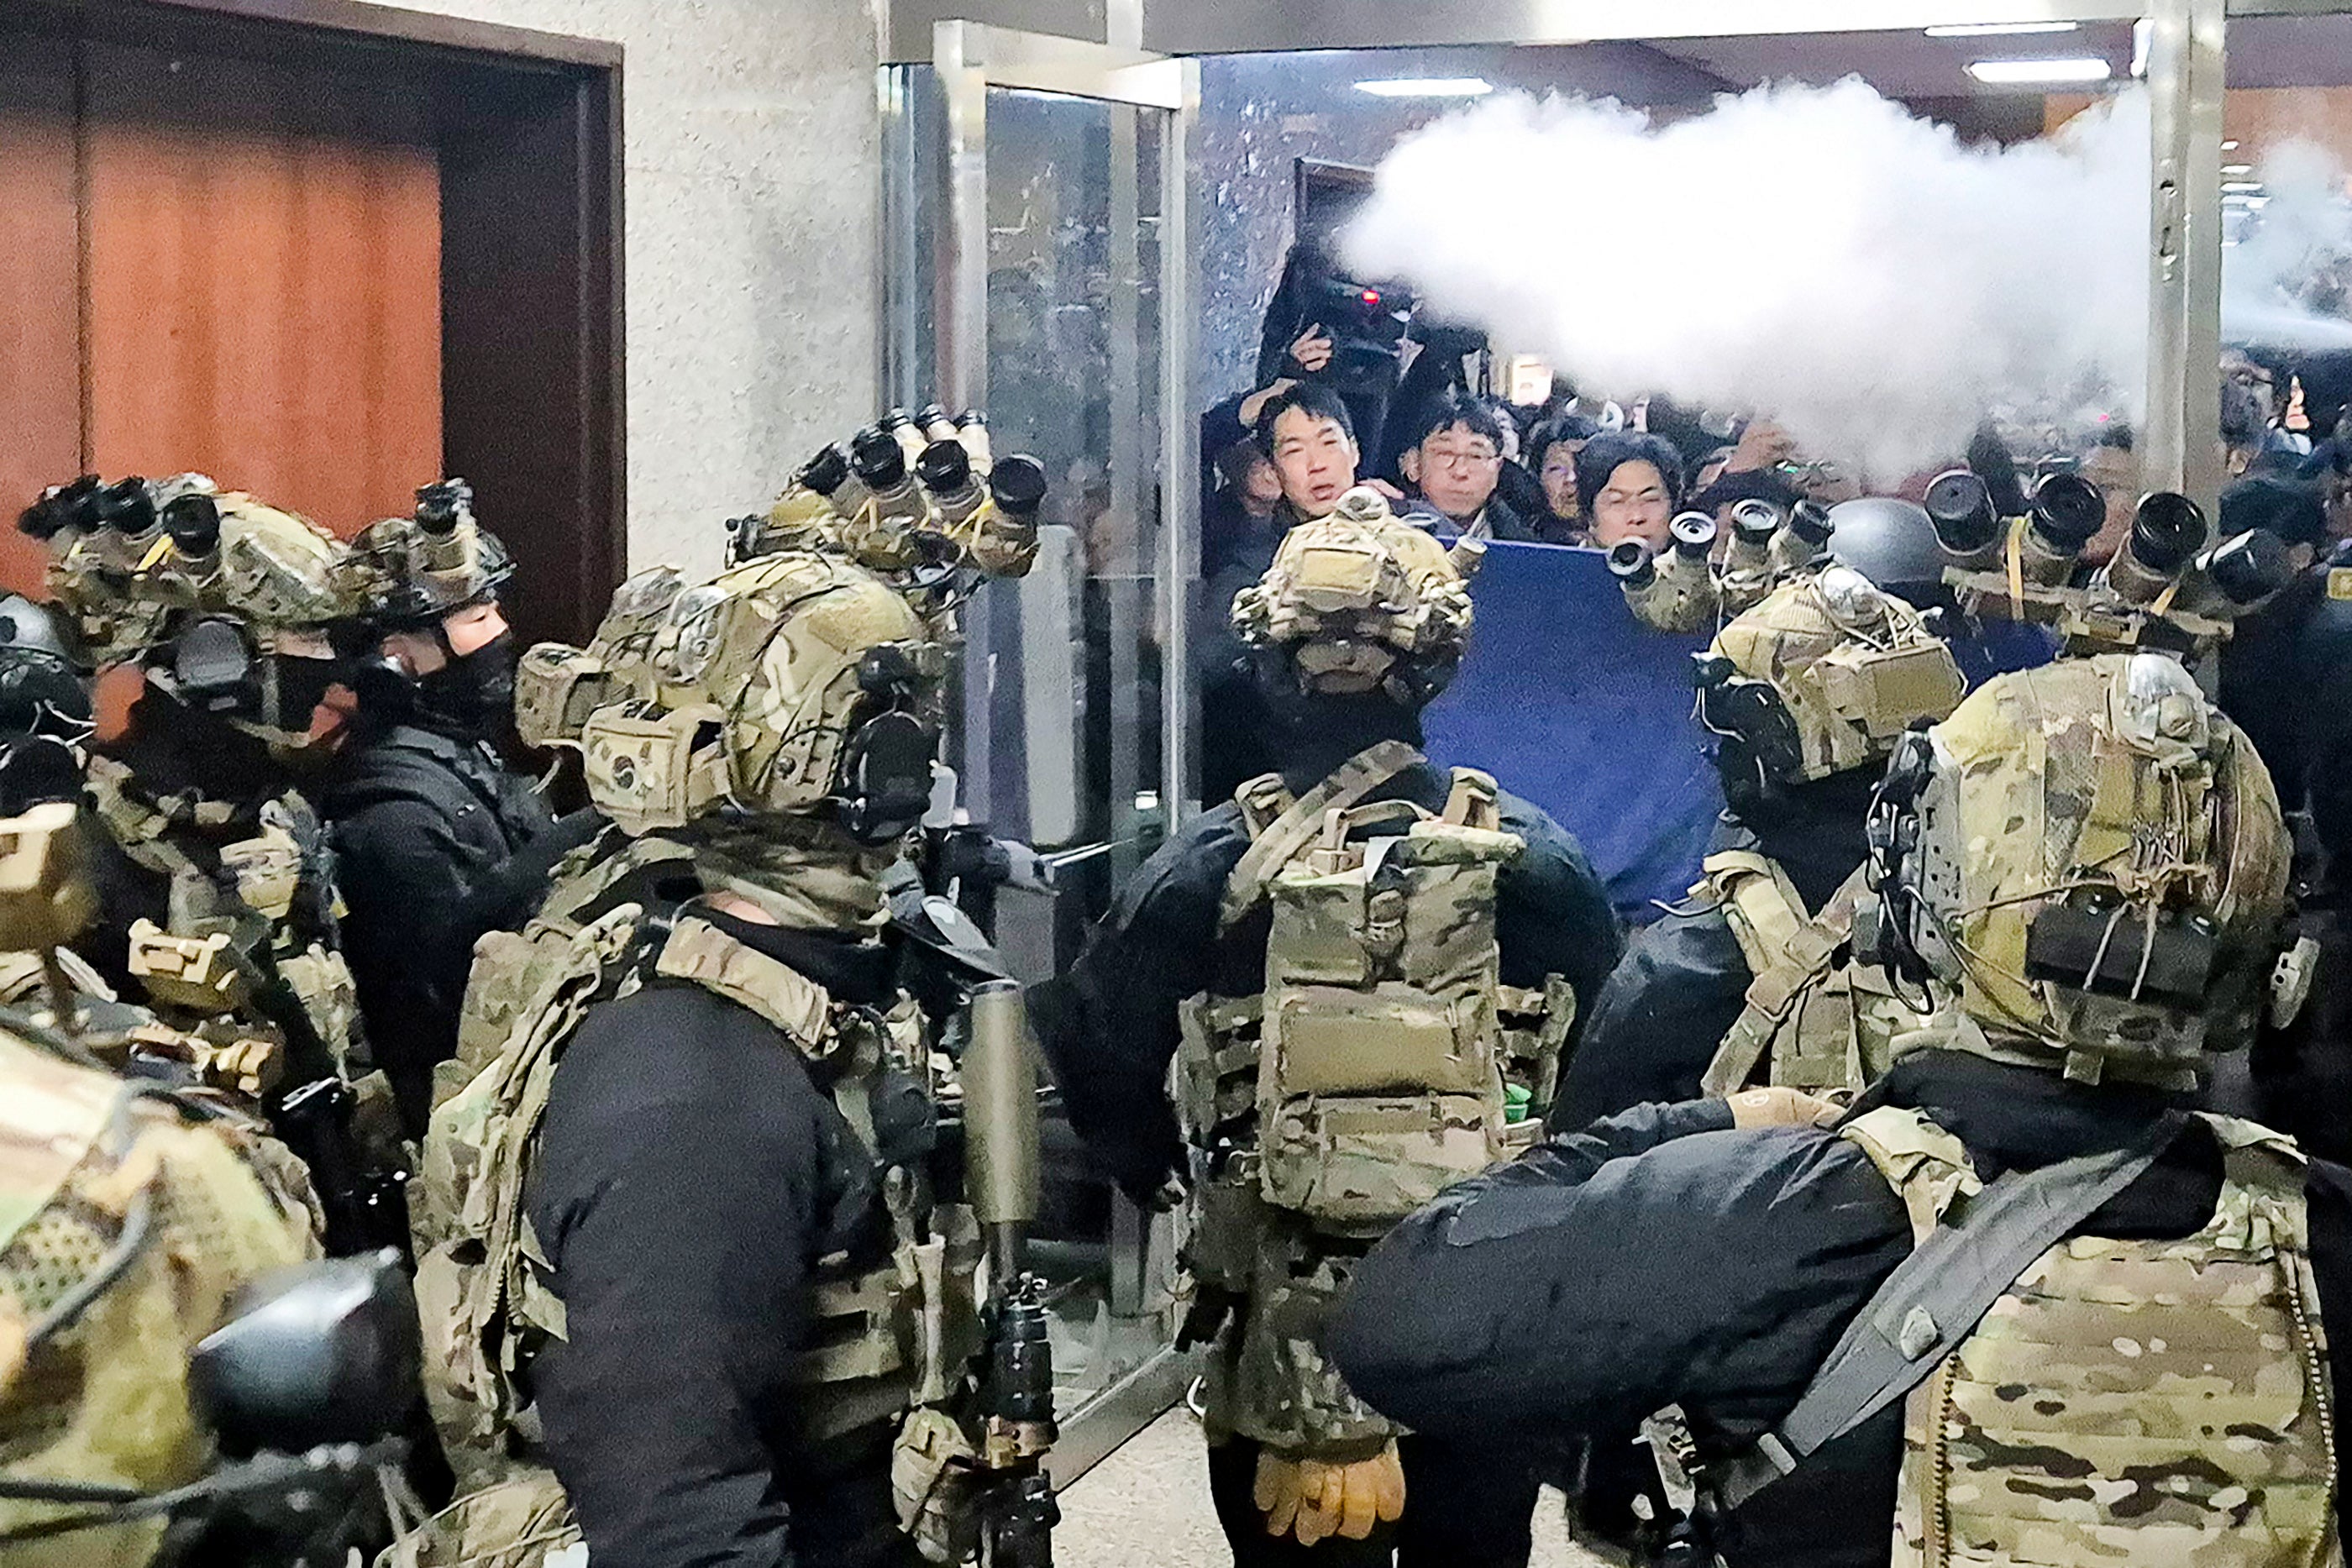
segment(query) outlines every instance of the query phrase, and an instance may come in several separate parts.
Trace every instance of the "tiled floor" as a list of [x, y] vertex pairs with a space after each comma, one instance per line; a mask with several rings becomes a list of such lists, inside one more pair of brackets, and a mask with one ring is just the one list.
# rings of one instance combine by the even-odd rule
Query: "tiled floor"
[[[1211, 1507], [1198, 1423], [1180, 1406], [1095, 1468], [1061, 1499], [1064, 1522], [1054, 1534], [1056, 1568], [1229, 1568], [1231, 1560]], [[1536, 1517], [1536, 1545], [1530, 1568], [1598, 1568], [1601, 1562], [1566, 1542], [1558, 1496], [1548, 1491]]]

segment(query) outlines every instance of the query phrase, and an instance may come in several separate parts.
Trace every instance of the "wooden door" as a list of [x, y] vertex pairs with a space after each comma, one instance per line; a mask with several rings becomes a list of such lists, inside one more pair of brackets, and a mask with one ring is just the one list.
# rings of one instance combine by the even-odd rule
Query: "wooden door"
[[0, 589], [38, 594], [48, 552], [14, 528], [15, 516], [43, 486], [71, 478], [81, 470], [81, 377], [74, 62], [72, 41], [53, 35], [0, 37]]
[[441, 476], [440, 185], [429, 95], [400, 78], [371, 80], [320, 68], [94, 41], [85, 43], [83, 125], [88, 466], [109, 476], [198, 470], [348, 534], [378, 517], [408, 511], [415, 487]]

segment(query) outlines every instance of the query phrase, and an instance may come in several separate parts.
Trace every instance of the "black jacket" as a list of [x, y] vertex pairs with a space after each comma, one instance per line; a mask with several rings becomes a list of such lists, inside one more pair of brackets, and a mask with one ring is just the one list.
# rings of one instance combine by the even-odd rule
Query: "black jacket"
[[453, 1054], [473, 945], [497, 920], [502, 873], [512, 857], [551, 830], [554, 815], [528, 781], [507, 771], [488, 746], [401, 723], [364, 737], [320, 783], [319, 804], [331, 820], [345, 902], [344, 946], [377, 1061], [387, 1071], [410, 1133], [421, 1135], [430, 1105], [432, 1068]]
[[[1036, 995], [1040, 1032], [1076, 1131], [1130, 1192], [1148, 1192], [1185, 1166], [1179, 1130], [1163, 1082], [1179, 1042], [1178, 1006], [1195, 993], [1249, 996], [1262, 989], [1270, 915], [1263, 906], [1221, 939], [1215, 928], [1224, 885], [1249, 842], [1236, 807], [1228, 804], [1195, 819], [1136, 871], [1069, 974]], [[1577, 841], [1539, 809], [1506, 792], [1501, 798], [1502, 826], [1527, 841], [1527, 852], [1498, 877], [1496, 917], [1503, 984], [1538, 987], [1550, 972], [1565, 975], [1581, 999], [1594, 995], [1623, 943], [1601, 883]], [[1450, 786], [1446, 773], [1425, 763], [1401, 775], [1371, 799], [1410, 799], [1433, 810], [1442, 808]], [[1290, 781], [1296, 792], [1313, 787], [1328, 770], [1310, 768]]]
[[[1390, 1234], [1360, 1266], [1326, 1340], [1349, 1385], [1388, 1416], [1440, 1438], [1516, 1429], [1534, 1442], [1590, 1431], [1623, 1432], [1667, 1403], [1681, 1403], [1711, 1452], [1740, 1448], [1786, 1415], [1851, 1318], [1912, 1247], [1905, 1208], [1858, 1147], [1816, 1129], [1734, 1130], [1722, 1100], [1641, 1107], [1549, 1143], [1456, 1188]], [[1906, 1057], [1861, 1102], [1917, 1106], [1962, 1140], [1985, 1177], [2129, 1142], [2163, 1103], [2151, 1092], [2071, 1085], [2053, 1075], [1947, 1052]], [[1886, 1564], [1902, 1443], [1899, 1401], [1739, 1510], [1731, 1564], [1852, 1568]], [[2090, 1218], [2084, 1232], [2113, 1237], [2179, 1237], [2208, 1220], [2221, 1183], [2219, 1145], [2199, 1123], [2178, 1137], [2151, 1169]], [[2352, 1321], [2352, 1171], [2315, 1161], [2307, 1176], [2312, 1254], [2326, 1317], [2339, 1326], [2330, 1352], [2335, 1386], [2350, 1373], [2342, 1325]]]
[[[881, 1223], [865, 1150], [794, 1049], [758, 1016], [695, 985], [657, 981], [631, 996], [593, 1007], [567, 1048], [555, 1076], [525, 1201], [566, 1309], [567, 1340], [549, 1345], [531, 1366], [548, 1458], [567, 1490], [599, 1568], [835, 1568], [913, 1561], [889, 1521], [887, 1431], [815, 1448], [799, 1440], [792, 1371], [806, 1333], [814, 1269], [846, 1236], [872, 1246]], [[704, 914], [732, 935], [811, 975], [841, 999], [884, 1005], [892, 994], [887, 956], [868, 946]]]
[[1701, 1078], [1741, 1010], [1753, 976], [1723, 910], [1709, 906], [1670, 915], [1634, 934], [1599, 994], [1577, 1051], [1563, 1071], [1561, 1090], [1548, 1123], [1553, 1130], [1573, 1129], [1646, 1103], [1675, 1103], [1697, 1096]]
[[[2294, 585], [2260, 614], [2243, 621], [2222, 653], [2218, 702], [2224, 711], [2247, 732], [2272, 774], [2285, 811], [2310, 810], [2319, 841], [2336, 862], [2331, 879], [2340, 890], [2352, 884], [2352, 601], [2328, 597], [2329, 570], [2323, 567]], [[2352, 580], [2352, 550], [2338, 570]]]
[[[1710, 904], [1675, 909], [1634, 935], [1591, 1009], [1580, 1045], [1568, 1064], [1549, 1124], [1555, 1131], [1575, 1128], [1648, 1102], [1672, 1103], [1696, 1097], [1706, 1069], [1742, 1009], [1754, 977], [1723, 910]], [[1863, 826], [1869, 779], [1841, 777], [1803, 787], [1783, 800], [1760, 835], [1727, 811], [1719, 821], [1709, 851], [1757, 848], [1781, 866], [1810, 911], [1819, 912], [1864, 858]]]

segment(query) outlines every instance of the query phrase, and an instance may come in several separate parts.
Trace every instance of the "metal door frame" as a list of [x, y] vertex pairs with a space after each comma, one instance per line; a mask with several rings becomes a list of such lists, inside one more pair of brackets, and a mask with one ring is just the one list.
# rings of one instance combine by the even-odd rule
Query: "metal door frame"
[[[1196, 61], [966, 21], [936, 22], [931, 61], [945, 101], [945, 220], [932, 224], [928, 258], [911, 213], [911, 186], [886, 204], [884, 266], [901, 274], [883, 296], [898, 307], [884, 329], [886, 377], [912, 375], [904, 361], [917, 329], [908, 284], [928, 260], [938, 318], [932, 343], [937, 392], [950, 407], [988, 408], [988, 90], [995, 88], [1053, 94], [1163, 114], [1159, 195], [1160, 533], [1149, 558], [1129, 564], [1151, 570], [1162, 656], [1160, 811], [1171, 833], [1196, 803], [1186, 798], [1193, 748], [1186, 612], [1198, 558], [1198, 428], [1193, 395], [1193, 266], [1189, 235], [1189, 135], [1200, 96]], [[1049, 1462], [1057, 1485], [1067, 1485], [1181, 1398], [1199, 1361], [1164, 1343], [1139, 1365], [1097, 1391], [1066, 1423]], [[1140, 278], [1140, 202], [1134, 120], [1113, 116], [1110, 162], [1112, 342], [1135, 340], [1136, 291], [1120, 281]], [[1142, 1316], [1153, 1268], [1173, 1244], [1169, 1227], [1113, 1193], [1108, 1306], [1117, 1318]], [[1142, 516], [1141, 377], [1113, 374], [1109, 426], [1112, 510], [1132, 518]], [[908, 107], [886, 79], [883, 99], [888, 181], [912, 181], [915, 159]], [[969, 674], [963, 738], [966, 757], [989, 754], [991, 714], [983, 682]], [[1114, 751], [1112, 845], [1136, 815], [1136, 757]], [[1111, 703], [1134, 701], [1140, 636], [1121, 639], [1114, 628]], [[988, 770], [968, 768], [961, 785], [974, 820], [992, 820]], [[989, 657], [985, 627], [970, 628], [965, 669], [976, 674]], [[1096, 844], [1071, 852], [1084, 857], [1110, 846]]]
[[[1165, 113], [1160, 196], [1161, 480], [1160, 531], [1156, 553], [1162, 619], [1161, 808], [1171, 833], [1194, 804], [1185, 797], [1193, 750], [1184, 591], [1198, 558], [1198, 436], [1193, 401], [1192, 260], [1189, 237], [1189, 135], [1200, 99], [1197, 61], [960, 20], [934, 24], [932, 61], [946, 103], [948, 214], [934, 230], [933, 277], [947, 281], [935, 345], [940, 394], [952, 407], [987, 407], [988, 194], [986, 105], [990, 88], [1051, 93]], [[1123, 250], [1132, 266], [1137, 212], [1132, 146], [1114, 120], [1112, 222], [1116, 257]], [[1112, 462], [1113, 506], [1137, 516], [1141, 497], [1133, 490], [1135, 464]], [[990, 747], [986, 705], [967, 703], [966, 755]], [[1115, 401], [1110, 426], [1113, 444], [1132, 439], [1136, 405], [1130, 397], [1124, 419]], [[974, 817], [988, 819], [987, 780], [967, 779]], [[1114, 288], [1113, 308], [1131, 307], [1131, 296]]]
[[[1184, 51], [1173, 57], [963, 22], [932, 26], [933, 61], [946, 76], [949, 27], [966, 43], [954, 63], [1012, 84], [1129, 101], [1142, 89], [1120, 79], [1119, 72], [1204, 55], [1310, 49], [1457, 47], [1899, 30], [1942, 24], [2050, 20], [2147, 20], [2150, 32], [2147, 76], [2153, 110], [2148, 360], [2140, 456], [2149, 485], [2181, 488], [2210, 507], [2222, 477], [2210, 442], [2187, 434], [2218, 426], [2218, 381], [2192, 368], [2218, 361], [2222, 212], [2219, 186], [2226, 16], [2345, 15], [2352, 0], [1658, 0], [1635, 7], [1612, 0], [1476, 0], [1401, 12], [1386, 0], [1300, 0], [1271, 7], [1260, 0], [1116, 0], [1101, 16], [1069, 5], [1071, 27]], [[905, 24], [885, 28], [887, 58], [919, 58], [922, 0], [898, 0]], [[972, 9], [1055, 19], [1057, 6], [1034, 0], [964, 0]]]

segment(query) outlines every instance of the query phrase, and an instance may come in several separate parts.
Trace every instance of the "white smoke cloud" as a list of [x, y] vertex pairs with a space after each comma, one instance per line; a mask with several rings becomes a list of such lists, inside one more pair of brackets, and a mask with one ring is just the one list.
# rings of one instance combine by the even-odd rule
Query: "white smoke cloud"
[[1810, 452], [1845, 458], [1886, 479], [1957, 454], [1990, 406], [2065, 398], [2091, 378], [2136, 402], [2146, 353], [2148, 129], [2145, 95], [2128, 89], [2049, 138], [2005, 149], [1972, 146], [1852, 79], [1826, 88], [1775, 85], [1720, 99], [1710, 112], [1663, 125], [1614, 102], [1516, 97], [1487, 100], [1403, 140], [1380, 166], [1374, 193], [1340, 244], [1355, 275], [1407, 281], [1436, 314], [1481, 325], [1513, 347], [1543, 354], [1581, 384], [1618, 395], [1659, 391], [1687, 405], [1773, 412]]
[[2315, 312], [2313, 302], [2325, 298], [2341, 310], [2352, 247], [2352, 206], [2346, 202], [2346, 172], [2331, 153], [2309, 141], [2295, 141], [2267, 152], [2259, 172], [2264, 192], [2224, 259], [2222, 308], [2225, 339], [2321, 350], [2352, 349], [2352, 321]]

